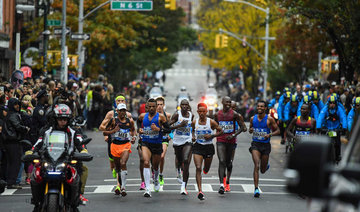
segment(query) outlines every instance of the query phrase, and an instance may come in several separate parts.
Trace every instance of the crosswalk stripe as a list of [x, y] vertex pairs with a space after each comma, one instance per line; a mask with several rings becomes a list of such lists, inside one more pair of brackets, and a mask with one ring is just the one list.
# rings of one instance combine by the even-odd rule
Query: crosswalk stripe
[[[243, 184], [241, 185], [245, 193], [253, 193], [255, 188], [253, 184]], [[260, 188], [259, 186], [259, 190], [262, 194], [262, 192]]]
[[17, 191], [17, 189], [7, 189], [1, 194], [0, 195], [4, 196], [11, 195], [12, 195], [16, 192], [14, 191]]
[[[231, 177], [231, 181], [253, 181], [253, 178], [239, 177]], [[279, 182], [283, 182], [287, 181], [285, 179], [271, 178], [262, 178], [259, 180], [264, 181], [270, 181]], [[218, 180], [218, 177], [202, 177], [202, 180]], [[129, 178], [131, 179], [127, 179], [127, 181], [140, 181], [140, 178]], [[104, 179], [105, 182], [116, 182], [116, 179]], [[164, 178], [164, 180], [177, 180], [177, 178], [173, 178], [169, 177], [170, 178]], [[195, 180], [195, 178], [193, 177], [189, 177], [189, 180]]]
[[115, 187], [112, 185], [102, 185], [104, 186], [99, 186], [95, 189], [93, 193], [111, 193], [113, 188]]

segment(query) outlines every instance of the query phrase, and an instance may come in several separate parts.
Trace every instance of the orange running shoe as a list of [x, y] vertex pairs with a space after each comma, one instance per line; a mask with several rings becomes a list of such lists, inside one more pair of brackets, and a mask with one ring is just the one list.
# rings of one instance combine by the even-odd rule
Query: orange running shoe
[[226, 177], [224, 177], [223, 180], [224, 187], [226, 187], [227, 183], [226, 185]]
[[230, 192], [230, 184], [226, 184], [225, 187], [225, 192]]

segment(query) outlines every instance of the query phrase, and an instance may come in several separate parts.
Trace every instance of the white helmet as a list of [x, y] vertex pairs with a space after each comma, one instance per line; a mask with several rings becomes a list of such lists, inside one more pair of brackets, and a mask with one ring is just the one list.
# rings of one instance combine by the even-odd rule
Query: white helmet
[[186, 92], [186, 90], [187, 90], [185, 86], [182, 86], [180, 90], [182, 92]]
[[159, 83], [157, 82], [155, 82], [153, 87], [160, 87]]
[[213, 83], [209, 83], [208, 88], [214, 88], [214, 84]]

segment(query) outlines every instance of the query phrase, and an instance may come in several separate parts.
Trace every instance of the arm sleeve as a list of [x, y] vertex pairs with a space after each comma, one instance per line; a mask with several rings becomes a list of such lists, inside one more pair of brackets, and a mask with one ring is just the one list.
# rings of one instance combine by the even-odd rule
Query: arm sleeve
[[316, 128], [319, 129], [321, 128], [323, 123], [325, 119], [325, 116], [327, 112], [327, 107], [324, 107], [320, 113], [317, 120], [316, 121]]
[[289, 120], [290, 108], [290, 102], [289, 102], [285, 105], [284, 114], [284, 118], [283, 116], [284, 121], [288, 121]]

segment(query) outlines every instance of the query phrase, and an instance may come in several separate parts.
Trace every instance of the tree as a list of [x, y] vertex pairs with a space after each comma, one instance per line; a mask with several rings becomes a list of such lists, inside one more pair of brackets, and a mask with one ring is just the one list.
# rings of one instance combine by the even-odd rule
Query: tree
[[[225, 67], [227, 70], [231, 70], [241, 65], [244, 67], [244, 75], [246, 88], [253, 93], [257, 93], [258, 85], [258, 67], [263, 66], [263, 59], [256, 54], [251, 48], [242, 46], [243, 42], [229, 36], [228, 42], [229, 44], [227, 48], [219, 49], [215, 49], [215, 35], [219, 32], [219, 28], [240, 35], [240, 37], [246, 37], [248, 42], [252, 44], [263, 56], [265, 41], [257, 38], [265, 36], [265, 13], [247, 5], [243, 4], [232, 3], [215, 0], [201, 0], [201, 8], [197, 15], [199, 25], [204, 29], [199, 40], [203, 42], [205, 50], [203, 54], [205, 57], [204, 61], [215, 67], [221, 68]], [[281, 23], [277, 16], [278, 12], [275, 4], [269, 2], [268, 6], [272, 15], [270, 19], [270, 36], [274, 35]], [[276, 53], [273, 42], [270, 41], [269, 55], [275, 55]], [[267, 6], [258, 5], [262, 7]]]
[[359, 41], [360, 33], [359, 29], [360, 17], [360, 2], [356, 0], [319, 0], [315, 1], [305, 0], [284, 0], [280, 1], [282, 7], [287, 8], [287, 15], [290, 17], [296, 15], [304, 17], [308, 19], [308, 25], [317, 25], [325, 32], [330, 39], [339, 57], [339, 65], [340, 77], [345, 76], [347, 81], [352, 81], [355, 73], [359, 73], [360, 69], [360, 64], [358, 60], [360, 57], [360, 39]]

